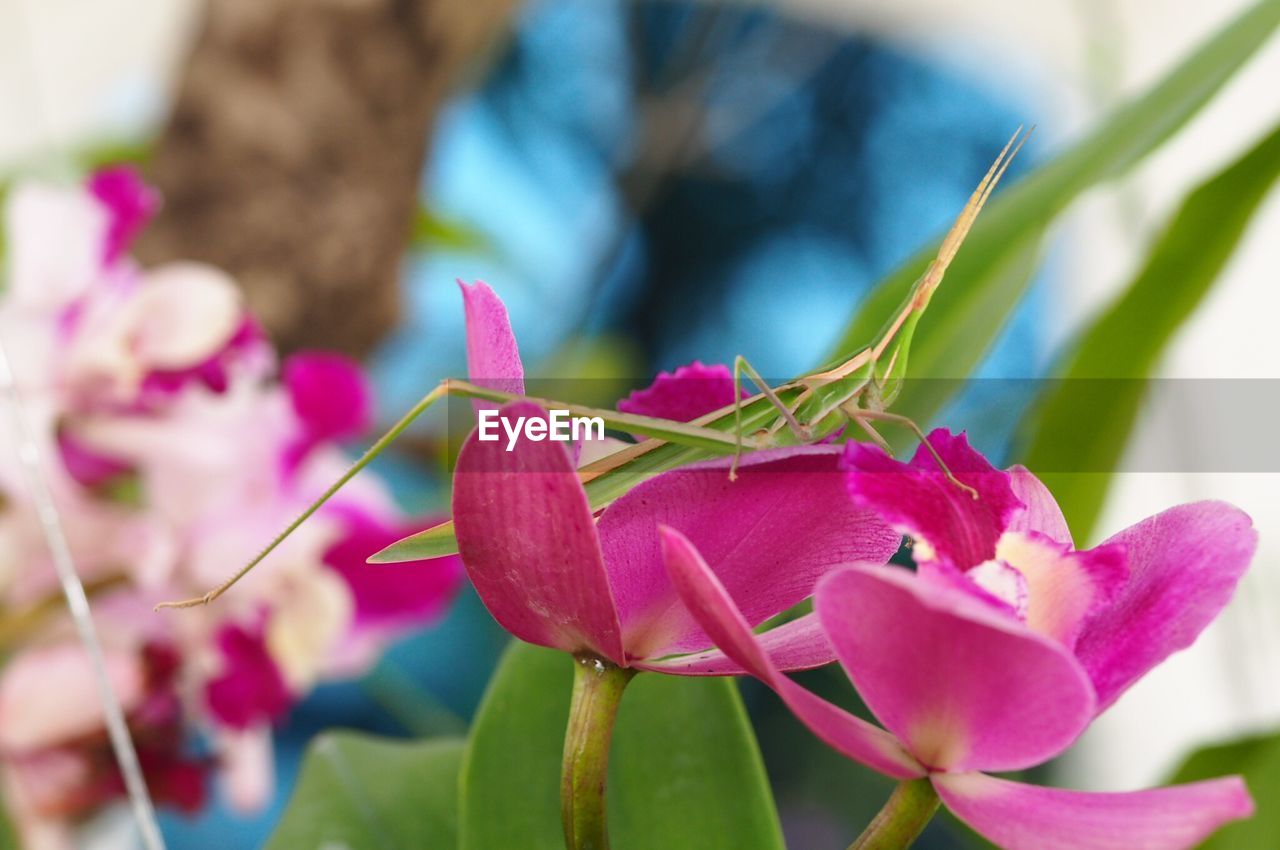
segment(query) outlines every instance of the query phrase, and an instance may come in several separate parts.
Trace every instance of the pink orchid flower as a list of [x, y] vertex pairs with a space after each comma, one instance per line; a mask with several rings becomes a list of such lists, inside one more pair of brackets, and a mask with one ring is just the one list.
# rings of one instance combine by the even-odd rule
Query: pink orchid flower
[[[635, 487], [595, 518], [576, 470], [576, 445], [520, 438], [508, 452], [506, 441], [486, 442], [473, 431], [459, 454], [454, 480], [453, 513], [463, 564], [482, 599], [499, 624], [524, 641], [576, 654], [589, 653], [620, 666], [688, 675], [731, 675], [742, 670], [718, 651], [682, 609], [662, 564], [656, 523], [672, 525], [697, 541], [754, 626], [808, 598], [817, 579], [837, 565], [853, 560], [883, 563], [898, 549], [900, 535], [847, 497], [836, 448], [798, 448], [753, 454], [742, 460], [738, 482], [728, 481], [728, 458], [667, 472]], [[505, 306], [488, 285], [460, 283], [466, 313], [469, 373], [475, 384], [515, 393], [523, 392], [524, 371]], [[834, 656], [811, 614], [769, 631], [763, 639], [777, 664], [791, 671], [827, 664]], [[530, 402], [515, 402], [499, 409], [502, 419], [546, 418], [546, 411]], [[700, 376], [727, 379], [731, 397], [731, 379], [726, 370]]]
[[939, 430], [929, 440], [959, 479], [980, 492], [977, 500], [947, 481], [928, 453], [920, 450], [910, 463], [899, 463], [872, 446], [848, 445], [849, 492], [913, 539], [919, 570], [859, 562], [825, 575], [815, 592], [815, 613], [842, 666], [883, 729], [845, 712], [784, 677], [693, 540], [671, 527], [661, 530], [665, 557], [674, 583], [694, 619], [730, 658], [774, 689], [810, 730], [843, 754], [896, 779], [928, 778], [945, 805], [972, 828], [1005, 850], [1079, 850], [1114, 847], [1171, 850], [1193, 846], [1223, 824], [1252, 814], [1252, 800], [1239, 776], [1133, 793], [1095, 793], [1031, 786], [986, 774], [1030, 768], [1063, 752], [1125, 689], [1174, 651], [1187, 646], [1224, 606], [1255, 551], [1255, 535], [1247, 515], [1224, 503], [1206, 502], [1179, 506], [1132, 526], [1091, 551], [1074, 550], [1062, 514], [1045, 487], [1025, 469], [996, 470], [960, 437]]
[[[596, 521], [566, 444], [520, 438], [509, 452], [505, 441], [482, 441], [474, 431], [461, 449], [454, 478], [453, 512], [462, 560], [482, 600], [501, 625], [522, 640], [576, 654], [589, 653], [620, 666], [688, 675], [730, 675], [742, 669], [711, 647], [712, 641], [682, 608], [662, 565], [657, 527], [661, 523], [682, 530], [709, 555], [714, 571], [754, 626], [809, 597], [815, 582], [834, 567], [852, 560], [884, 563], [897, 549], [901, 537], [867, 510], [855, 506], [845, 492], [838, 449], [821, 447], [758, 452], [742, 459], [737, 482], [728, 481], [728, 458], [670, 471], [639, 484], [604, 510]], [[789, 671], [821, 665], [833, 657], [811, 614], [769, 631], [762, 639], [775, 663]], [[546, 417], [545, 411], [530, 402], [515, 402], [500, 409], [502, 418]]]

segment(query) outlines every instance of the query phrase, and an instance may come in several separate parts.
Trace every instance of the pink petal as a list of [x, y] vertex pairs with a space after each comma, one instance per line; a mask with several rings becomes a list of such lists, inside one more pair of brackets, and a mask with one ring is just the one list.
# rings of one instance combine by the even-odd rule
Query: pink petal
[[436, 523], [399, 524], [386, 521], [355, 505], [340, 505], [329, 511], [340, 515], [345, 527], [343, 536], [324, 552], [324, 562], [342, 576], [350, 588], [355, 606], [355, 627], [360, 628], [401, 628], [423, 625], [441, 616], [456, 595], [464, 577], [461, 560], [454, 556], [381, 565], [366, 564], [368, 556], [396, 541]]
[[129, 463], [98, 451], [80, 439], [68, 428], [59, 428], [56, 434], [56, 444], [65, 470], [76, 482], [87, 488], [93, 489], [112, 481], [120, 479], [134, 471]]
[[[23, 649], [7, 658], [0, 681], [0, 749], [7, 753], [22, 753], [40, 750], [99, 734], [105, 726], [104, 714], [96, 688], [92, 660], [78, 643], [60, 643], [44, 646], [38, 645]], [[119, 701], [126, 712], [134, 711], [145, 700], [146, 672], [138, 655], [118, 650], [107, 650], [104, 659], [109, 678]]]
[[[689, 364], [678, 368], [673, 373], [659, 372], [652, 384], [643, 390], [634, 391], [626, 398], [618, 401], [617, 408], [621, 412], [688, 422], [732, 404], [735, 399], [734, 384], [731, 370], [723, 364], [705, 365], [696, 360]], [[747, 392], [741, 392], [740, 397], [747, 398]]]
[[[466, 323], [468, 372], [471, 381], [481, 387], [519, 395], [524, 394], [524, 371], [506, 307], [498, 296], [486, 283], [479, 281], [469, 285], [459, 279], [458, 283], [463, 297]], [[499, 405], [474, 399], [473, 406], [476, 410], [496, 409]]]
[[1026, 507], [1025, 511], [1015, 514], [1010, 525], [1011, 530], [1026, 532], [1038, 532], [1057, 542], [1072, 546], [1072, 535], [1061, 509], [1047, 487], [1026, 468], [1019, 464], [1007, 469], [1014, 494]]
[[341, 441], [360, 437], [372, 426], [374, 416], [372, 391], [359, 365], [351, 359], [337, 353], [324, 351], [303, 351], [290, 356], [283, 365], [282, 378], [294, 410], [310, 440], [317, 442], [331, 440]]
[[980, 454], [970, 447], [964, 434], [954, 435], [941, 428], [930, 433], [928, 440], [958, 479], [980, 493], [977, 499], [947, 480], [925, 447], [920, 446], [909, 464], [892, 459], [876, 446], [855, 442], [847, 443], [844, 465], [848, 472], [848, 489], [856, 502], [875, 511], [898, 530], [915, 538], [917, 559], [941, 558], [964, 570], [994, 557], [997, 540], [1022, 506], [1011, 488], [1009, 474], [997, 470]]
[[760, 679], [776, 691], [796, 716], [819, 737], [843, 755], [894, 778], [913, 778], [925, 775], [925, 770], [892, 735], [822, 699], [786, 678], [775, 666], [727, 592], [690, 541], [674, 529], [664, 527], [660, 529], [665, 562], [681, 599], [712, 641], [747, 672]]
[[253, 317], [246, 314], [242, 317], [239, 327], [223, 347], [204, 360], [191, 366], [169, 369], [152, 369], [144, 378], [140, 394], [143, 404], [163, 404], [193, 384], [198, 384], [217, 394], [225, 393], [230, 387], [233, 378], [240, 375], [258, 376], [270, 373], [275, 367], [275, 353], [263, 330]]
[[136, 169], [128, 164], [98, 170], [88, 181], [88, 191], [109, 210], [110, 218], [103, 258], [106, 263], [112, 263], [126, 251], [136, 235], [141, 230], [160, 207], [160, 195], [145, 183]]
[[1094, 682], [1100, 711], [1110, 705], [1135, 681], [1175, 651], [1188, 647], [1229, 601], [1256, 548], [1257, 535], [1248, 516], [1228, 503], [1206, 501], [1179, 506], [1156, 515], [1115, 535], [1107, 543], [1125, 547], [1131, 576], [1112, 603], [1087, 623], [1076, 645], [1076, 654]]
[[[777, 669], [784, 672], [811, 669], [825, 665], [835, 660], [835, 653], [815, 614], [807, 614], [758, 635], [758, 643]], [[671, 674], [709, 676], [744, 675], [750, 672], [717, 649], [709, 649], [702, 652], [649, 662], [633, 663], [636, 668]]]
[[98, 200], [77, 188], [54, 186], [45, 182], [17, 181], [8, 193], [4, 207], [7, 276], [3, 299], [5, 304], [47, 314], [54, 314], [72, 308], [75, 301], [101, 280], [103, 247], [110, 227], [110, 215]]
[[169, 263], [151, 270], [129, 304], [128, 322], [122, 331], [128, 335], [122, 342], [144, 370], [183, 370], [202, 364], [222, 351], [240, 330], [244, 317], [243, 298], [235, 280], [221, 270], [202, 263], [183, 261]]
[[[521, 437], [511, 451], [507, 451], [505, 437], [500, 441], [479, 441], [479, 430], [473, 431], [460, 452], [454, 477], [453, 514], [461, 557], [480, 596], [495, 619], [512, 634], [528, 642], [574, 652], [590, 650], [622, 665], [626, 662], [617, 613], [602, 558], [589, 503], [564, 445], [550, 441], [534, 442]], [[501, 418], [546, 417], [546, 412], [530, 402], [515, 402], [501, 408]]]
[[598, 523], [601, 545], [628, 651], [634, 657], [654, 658], [706, 649], [712, 644], [680, 603], [663, 565], [656, 524], [672, 526], [692, 541], [753, 627], [812, 595], [815, 582], [830, 569], [853, 560], [886, 561], [898, 548], [900, 536], [868, 511], [854, 505], [845, 491], [838, 447], [795, 447], [746, 455], [741, 461], [736, 482], [728, 478], [729, 458], [669, 471], [635, 487], [606, 510]]
[[927, 767], [948, 770], [1017, 770], [1038, 764], [1062, 752], [1081, 733], [1093, 716], [1093, 693], [1084, 671], [1064, 648], [966, 594], [924, 579], [902, 567], [859, 564], [826, 577], [818, 586], [814, 606], [844, 668], [872, 713]]
[[261, 628], [247, 629], [235, 624], [226, 624], [218, 631], [217, 642], [222, 658], [223, 670], [205, 684], [205, 697], [209, 710], [220, 723], [232, 729], [241, 730], [268, 723], [285, 714], [292, 705], [293, 699], [279, 667], [268, 651]]
[[222, 789], [232, 810], [246, 814], [257, 812], [270, 801], [276, 791], [274, 754], [270, 727], [263, 724], [238, 732], [222, 731], [215, 743], [221, 775]]
[[1028, 785], [974, 773], [933, 775], [933, 783], [946, 806], [965, 823], [1004, 850], [1179, 850], [1194, 847], [1225, 823], [1251, 816], [1255, 808], [1242, 779], [1233, 777], [1130, 793], [1092, 793]]
[[[194, 815], [203, 808], [207, 799], [206, 778], [213, 765], [205, 760], [184, 757], [174, 749], [157, 748], [140, 741], [138, 756], [153, 799], [160, 804], [177, 809], [187, 815]], [[123, 776], [112, 776], [118, 784], [120, 795], [125, 793]]]

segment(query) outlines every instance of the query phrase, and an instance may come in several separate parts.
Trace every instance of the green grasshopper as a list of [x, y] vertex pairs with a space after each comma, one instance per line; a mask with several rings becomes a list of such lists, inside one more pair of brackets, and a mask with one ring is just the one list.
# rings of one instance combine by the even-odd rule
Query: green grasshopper
[[[951, 483], [977, 497], [977, 492], [955, 479], [913, 419], [886, 410], [898, 395], [905, 380], [909, 347], [920, 319], [983, 206], [1031, 131], [1024, 135], [1020, 126], [983, 178], [941, 244], [937, 254], [888, 324], [878, 334], [875, 342], [846, 361], [772, 389], [741, 355], [734, 360], [735, 389], [740, 396], [741, 379], [744, 372], [781, 415], [766, 433], [775, 439], [784, 425], [800, 443], [808, 443], [832, 433], [848, 421], [861, 427], [875, 443], [890, 452], [890, 446], [872, 425], [874, 421], [894, 422], [910, 429], [932, 455]], [[734, 408], [741, 435], [740, 404]], [[782, 397], [789, 392], [795, 396], [788, 402]]]
[[[909, 428], [931, 453], [949, 480], [976, 499], [978, 494], [955, 478], [914, 421], [887, 410], [901, 390], [906, 374], [908, 350], [919, 320], [978, 215], [1030, 133], [1019, 127], [994, 161], [943, 240], [937, 254], [900, 307], [871, 344], [846, 360], [772, 388], [743, 357], [734, 359], [735, 403], [685, 423], [493, 390], [456, 379], [445, 379], [414, 405], [337, 480], [249, 562], [221, 584], [199, 597], [159, 604], [156, 609], [193, 607], [213, 602], [250, 572], [360, 471], [391, 445], [412, 423], [442, 397], [454, 396], [500, 403], [523, 400], [578, 416], [600, 417], [611, 427], [650, 438], [580, 468], [578, 472], [594, 508], [603, 507], [629, 488], [635, 476], [652, 474], [712, 455], [732, 455], [731, 480], [744, 449], [753, 450], [814, 441], [829, 436], [848, 423], [856, 424], [879, 446], [890, 448], [872, 423], [890, 422]], [[371, 563], [390, 563], [456, 553], [457, 549], [450, 521], [400, 541], [369, 559]], [[740, 399], [743, 375], [761, 391], [748, 399]]]

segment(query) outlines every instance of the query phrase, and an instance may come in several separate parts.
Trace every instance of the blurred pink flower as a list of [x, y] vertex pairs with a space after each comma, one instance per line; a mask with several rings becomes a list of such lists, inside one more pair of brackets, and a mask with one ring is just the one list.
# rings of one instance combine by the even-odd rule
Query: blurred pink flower
[[[247, 309], [235, 282], [217, 268], [182, 262], [141, 269], [126, 252], [159, 201], [129, 168], [99, 173], [83, 188], [19, 184], [8, 194], [5, 221], [11, 284], [0, 294], [0, 321], [78, 569], [86, 582], [98, 584], [93, 607], [112, 640], [114, 673], [132, 720], [140, 758], [159, 800], [184, 809], [200, 805], [206, 772], [223, 773], [231, 800], [242, 807], [262, 806], [273, 791], [270, 727], [322, 679], [351, 676], [368, 667], [392, 636], [441, 616], [462, 573], [457, 558], [400, 568], [365, 567], [361, 561], [392, 538], [424, 524], [404, 517], [376, 476], [365, 475], [281, 547], [277, 565], [224, 604], [188, 618], [150, 615], [151, 605], [174, 596], [202, 592], [244, 562], [315, 498], [350, 463], [336, 444], [364, 434], [373, 421], [373, 396], [357, 365], [336, 355], [312, 351], [291, 359], [277, 377], [275, 351]], [[66, 620], [54, 613], [29, 635], [34, 646], [19, 652], [0, 673], [0, 726], [10, 729], [9, 745], [0, 744], [8, 792], [16, 818], [34, 824], [31, 833], [57, 837], [71, 818], [122, 794], [87, 673], [57, 654], [39, 663], [44, 642], [62, 636]], [[0, 445], [0, 606], [23, 610], [47, 605], [58, 585], [13, 452]], [[193, 762], [180, 752], [181, 741], [195, 728], [207, 734], [214, 758]]]
[[[81, 818], [99, 806], [124, 797], [125, 789], [108, 742], [88, 656], [78, 644], [57, 644], [24, 650], [8, 661], [0, 674], [0, 758], [10, 807], [16, 811], [25, 846], [59, 846], [59, 821]], [[180, 704], [174, 688], [178, 659], [170, 648], [148, 644], [138, 654], [112, 649], [107, 656], [107, 667], [114, 688], [128, 719], [148, 785], [156, 801], [194, 812], [203, 803], [207, 762], [184, 753]]]
[[177, 262], [121, 279], [114, 287], [104, 286], [87, 292], [75, 306], [74, 318], [64, 325], [63, 355], [57, 361], [61, 380], [71, 395], [70, 409], [152, 410], [192, 384], [216, 393], [224, 392], [239, 370], [250, 380], [265, 378], [274, 361], [268, 345], [249, 316], [233, 279], [218, 270], [199, 263]]

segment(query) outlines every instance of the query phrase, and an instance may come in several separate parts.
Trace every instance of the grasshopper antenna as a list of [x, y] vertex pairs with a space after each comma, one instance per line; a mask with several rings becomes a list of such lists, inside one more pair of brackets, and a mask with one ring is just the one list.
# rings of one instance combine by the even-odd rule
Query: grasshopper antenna
[[1019, 125], [974, 191], [952, 228], [944, 239], [935, 258], [926, 272], [917, 295], [917, 302], [928, 299], [941, 282], [946, 271], [968, 234], [981, 211], [1010, 164], [1035, 129], [1034, 124], [1023, 134], [1024, 125]]
[[940, 245], [937, 253], [916, 285], [913, 296], [871, 352], [868, 359], [877, 360], [882, 356], [902, 326], [911, 314], [921, 312], [926, 308], [933, 294], [941, 283], [950, 264], [968, 235], [979, 214], [1011, 162], [1034, 131], [1034, 125], [1023, 134], [1024, 125], [1019, 125], [977, 186]]

